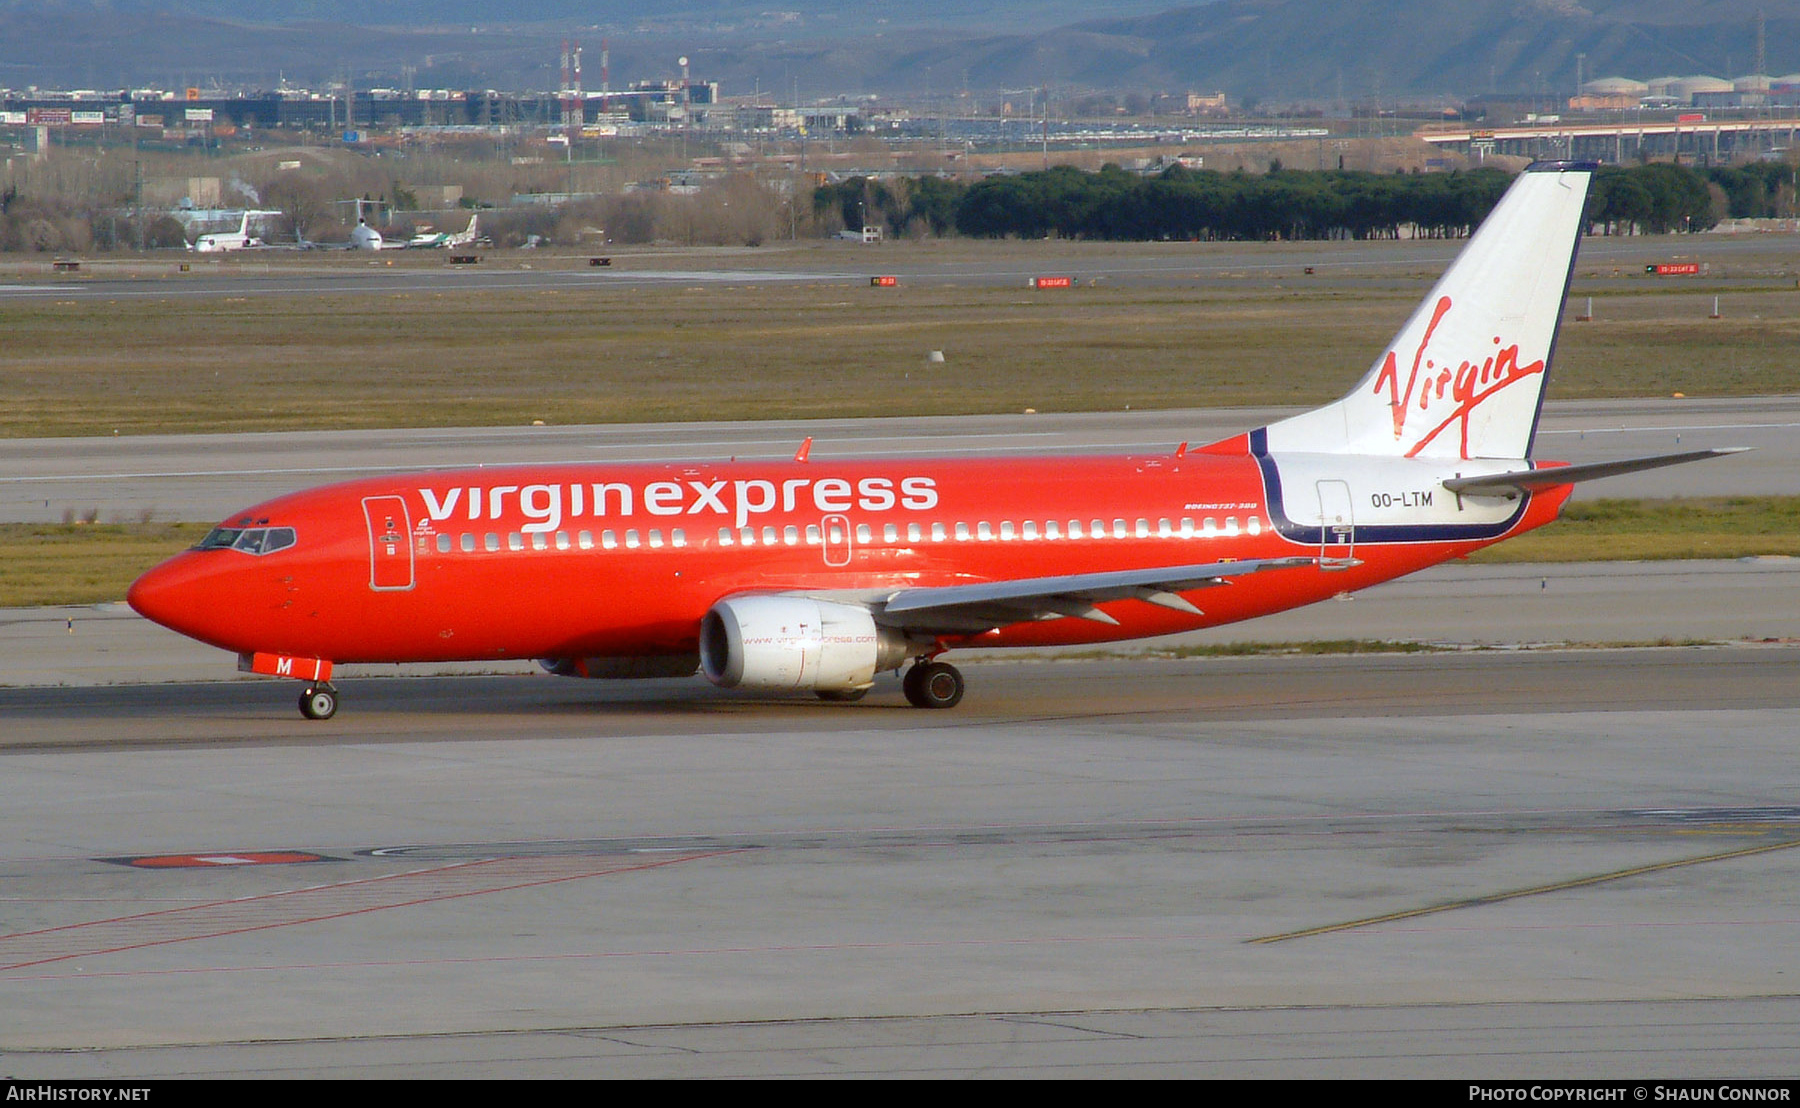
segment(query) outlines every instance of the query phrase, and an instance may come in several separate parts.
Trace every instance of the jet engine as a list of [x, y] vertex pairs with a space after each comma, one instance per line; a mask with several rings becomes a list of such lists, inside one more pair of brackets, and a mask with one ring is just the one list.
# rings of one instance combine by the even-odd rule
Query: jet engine
[[720, 600], [703, 618], [700, 635], [700, 665], [707, 678], [720, 687], [765, 690], [808, 690], [824, 693], [858, 691], [871, 686], [876, 672], [901, 666], [910, 652], [905, 634], [876, 624], [869, 610], [857, 605], [796, 596], [754, 595]]

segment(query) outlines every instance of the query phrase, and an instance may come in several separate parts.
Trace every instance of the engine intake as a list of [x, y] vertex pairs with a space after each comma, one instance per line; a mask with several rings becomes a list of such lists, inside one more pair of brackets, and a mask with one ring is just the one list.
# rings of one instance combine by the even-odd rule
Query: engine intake
[[700, 635], [700, 665], [707, 678], [720, 687], [774, 690], [847, 691], [870, 687], [877, 671], [898, 667], [910, 653], [905, 634], [876, 624], [870, 611], [857, 605], [792, 596], [762, 595], [736, 597], [718, 602], [703, 618]]

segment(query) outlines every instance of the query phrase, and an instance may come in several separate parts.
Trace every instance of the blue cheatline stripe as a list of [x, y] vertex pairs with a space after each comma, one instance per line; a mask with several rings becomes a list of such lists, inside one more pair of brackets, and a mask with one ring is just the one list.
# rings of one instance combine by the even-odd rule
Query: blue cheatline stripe
[[[1517, 509], [1504, 520], [1493, 523], [1459, 524], [1373, 525], [1354, 524], [1355, 543], [1412, 543], [1480, 540], [1498, 538], [1514, 527], [1525, 514], [1532, 494], [1526, 493], [1519, 498]], [[1270, 517], [1278, 533], [1293, 542], [1314, 546], [1325, 544], [1324, 526], [1305, 527], [1286, 517], [1283, 507], [1282, 484], [1278, 466], [1267, 450], [1266, 428], [1259, 428], [1249, 434], [1250, 451], [1261, 470]]]

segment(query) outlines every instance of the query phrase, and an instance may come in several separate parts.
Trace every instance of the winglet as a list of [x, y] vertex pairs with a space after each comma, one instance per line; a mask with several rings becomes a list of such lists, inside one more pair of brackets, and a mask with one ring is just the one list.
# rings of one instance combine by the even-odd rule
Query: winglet
[[813, 441], [812, 437], [808, 436], [799, 447], [794, 457], [795, 463], [804, 463], [808, 461], [809, 454]]
[[1175, 450], [1174, 458], [1179, 459], [1184, 457], [1188, 449], [1189, 443], [1186, 441], [1182, 441]]

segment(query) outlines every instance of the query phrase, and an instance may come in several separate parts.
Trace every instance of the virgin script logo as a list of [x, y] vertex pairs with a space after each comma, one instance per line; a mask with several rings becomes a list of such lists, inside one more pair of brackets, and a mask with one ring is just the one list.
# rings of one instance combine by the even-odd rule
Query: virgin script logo
[[[1407, 419], [1415, 408], [1427, 419], [1442, 417], [1405, 451], [1405, 457], [1413, 457], [1452, 424], [1461, 423], [1460, 457], [1469, 458], [1469, 419], [1475, 409], [1502, 389], [1544, 371], [1542, 359], [1521, 367], [1517, 342], [1503, 347], [1499, 335], [1491, 340], [1497, 349], [1480, 361], [1461, 360], [1454, 370], [1446, 363], [1440, 366], [1428, 353], [1434, 332], [1452, 307], [1451, 297], [1440, 297], [1413, 358], [1411, 368], [1402, 392], [1395, 351], [1389, 350], [1376, 376], [1374, 390], [1379, 396], [1385, 388], [1393, 420], [1395, 440], [1405, 438]], [[1444, 402], [1451, 406], [1445, 415]]]

